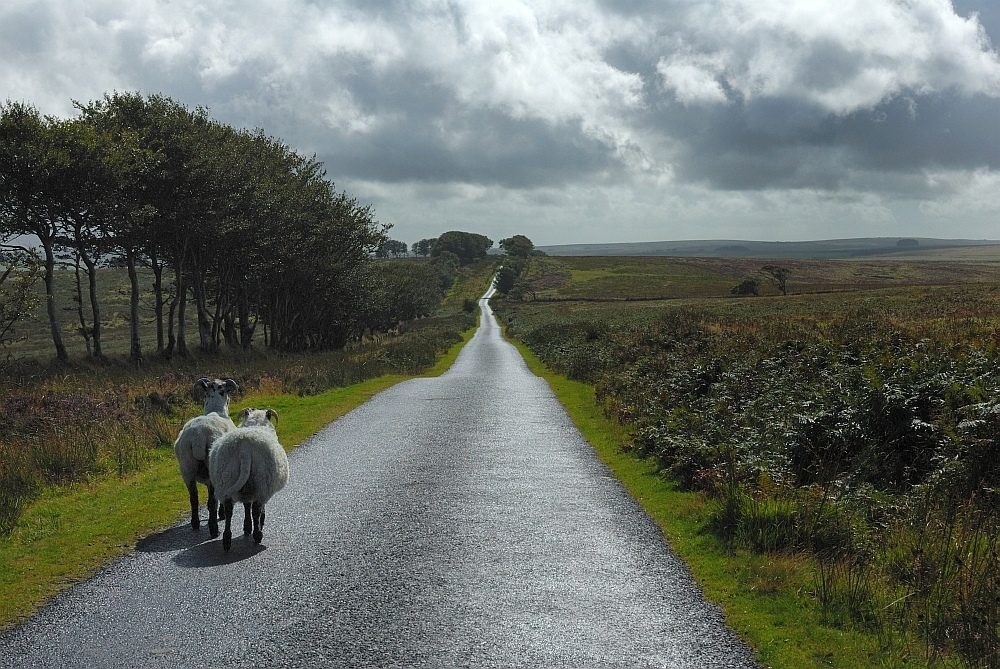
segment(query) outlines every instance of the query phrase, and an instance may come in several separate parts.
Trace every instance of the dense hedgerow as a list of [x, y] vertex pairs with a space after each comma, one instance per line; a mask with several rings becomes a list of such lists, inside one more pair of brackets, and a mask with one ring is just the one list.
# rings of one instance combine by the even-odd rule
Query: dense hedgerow
[[596, 386], [596, 398], [608, 414], [633, 430], [632, 452], [651, 460], [684, 488], [703, 491], [715, 502], [711, 530], [734, 547], [762, 552], [805, 551], [818, 559], [817, 598], [832, 622], [862, 624], [877, 632], [889, 648], [900, 639], [920, 638], [929, 664], [945, 658], [962, 666], [997, 666], [1000, 577], [997, 537], [1000, 533], [1000, 381], [997, 376], [1000, 305], [989, 287], [963, 287], [753, 301], [724, 301], [711, 306], [538, 305], [498, 303], [497, 309], [509, 330], [554, 369]]

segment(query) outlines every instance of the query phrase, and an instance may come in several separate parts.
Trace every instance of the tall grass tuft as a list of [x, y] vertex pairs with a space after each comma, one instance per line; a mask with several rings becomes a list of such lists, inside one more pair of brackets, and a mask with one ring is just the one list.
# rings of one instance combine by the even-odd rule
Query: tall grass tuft
[[30, 502], [35, 499], [40, 489], [38, 474], [31, 461], [30, 453], [17, 444], [6, 442], [0, 446], [0, 508], [0, 534], [6, 535], [12, 531], [18, 519]]

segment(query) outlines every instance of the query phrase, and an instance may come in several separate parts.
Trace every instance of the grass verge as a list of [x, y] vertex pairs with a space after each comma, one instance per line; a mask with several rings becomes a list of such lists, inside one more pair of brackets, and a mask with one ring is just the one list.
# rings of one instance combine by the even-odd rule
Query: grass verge
[[[139, 472], [122, 477], [106, 476], [88, 482], [48, 489], [26, 510], [9, 538], [0, 540], [0, 628], [5, 628], [29, 616], [55, 594], [88, 577], [109, 561], [134, 549], [138, 539], [176, 523], [189, 513], [187, 495], [171, 448], [160, 448], [154, 454], [150, 466]], [[292, 449], [327, 424], [365, 402], [377, 393], [413, 376], [389, 375], [311, 396], [286, 395], [252, 395], [230, 408], [233, 413], [246, 406], [270, 407], [279, 413], [279, 437], [288, 450]], [[475, 327], [465, 332], [461, 341], [440, 357], [432, 368], [416, 377], [438, 376], [448, 369], [475, 332]]]
[[621, 447], [629, 440], [624, 427], [606, 418], [594, 400], [594, 387], [552, 372], [519, 341], [509, 340], [517, 347], [533, 372], [546, 380], [584, 437], [591, 443], [600, 458], [663, 530], [668, 543], [689, 566], [707, 599], [721, 606], [728, 624], [754, 649], [757, 660], [774, 669], [802, 669], [812, 667], [832, 667], [852, 669], [881, 666], [875, 638], [854, 630], [825, 626], [814, 594], [815, 580], [813, 562], [799, 555], [760, 556], [741, 551], [731, 551], [707, 531], [710, 505], [701, 494], [678, 491], [672, 483], [658, 476], [652, 466], [623, 452]]

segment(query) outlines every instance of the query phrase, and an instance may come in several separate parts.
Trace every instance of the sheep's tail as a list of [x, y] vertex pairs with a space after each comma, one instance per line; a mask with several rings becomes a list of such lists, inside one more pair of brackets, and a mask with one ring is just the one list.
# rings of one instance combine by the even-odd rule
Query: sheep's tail
[[237, 460], [239, 467], [239, 471], [238, 476], [235, 482], [225, 490], [217, 493], [217, 497], [221, 501], [232, 498], [247, 482], [251, 473], [251, 463], [252, 455], [249, 448], [240, 448], [237, 453]]

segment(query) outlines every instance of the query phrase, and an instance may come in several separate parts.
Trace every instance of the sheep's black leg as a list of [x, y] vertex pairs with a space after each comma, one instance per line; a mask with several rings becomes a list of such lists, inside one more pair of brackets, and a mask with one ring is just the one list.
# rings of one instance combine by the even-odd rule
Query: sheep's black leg
[[200, 526], [198, 493], [196, 481], [187, 482], [187, 487], [189, 494], [191, 509], [191, 526], [194, 530], [198, 530]]
[[253, 527], [252, 522], [252, 509], [250, 503], [244, 503], [244, 525], [243, 527], [244, 535], [251, 535]]
[[218, 503], [215, 494], [214, 486], [210, 483], [207, 484], [208, 492], [208, 499], [207, 503], [209, 515], [208, 524], [210, 535], [213, 538], [217, 537], [219, 533], [218, 528]]
[[227, 499], [222, 503], [223, 509], [223, 514], [225, 518], [225, 523], [222, 541], [223, 547], [225, 551], [229, 550], [232, 542], [231, 521], [233, 513], [233, 503], [231, 499]]
[[253, 531], [253, 538], [255, 542], [259, 544], [262, 540], [263, 508], [265, 507], [259, 502], [254, 502], [252, 505]]

